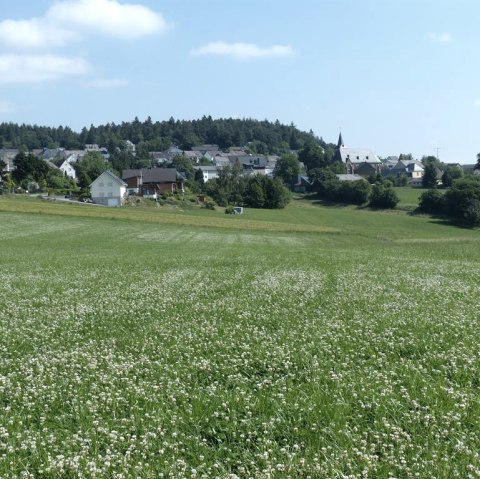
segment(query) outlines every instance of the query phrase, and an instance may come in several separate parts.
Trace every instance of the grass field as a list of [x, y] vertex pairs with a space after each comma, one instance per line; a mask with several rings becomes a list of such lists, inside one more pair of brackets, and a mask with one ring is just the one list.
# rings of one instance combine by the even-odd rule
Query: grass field
[[191, 208], [106, 208], [0, 196], [0, 477], [5, 478], [394, 478], [472, 478], [480, 476], [480, 354], [479, 350], [480, 240], [479, 230], [460, 229], [425, 217], [398, 212], [372, 212], [367, 209], [324, 207], [299, 199], [283, 211], [247, 210], [242, 217]]

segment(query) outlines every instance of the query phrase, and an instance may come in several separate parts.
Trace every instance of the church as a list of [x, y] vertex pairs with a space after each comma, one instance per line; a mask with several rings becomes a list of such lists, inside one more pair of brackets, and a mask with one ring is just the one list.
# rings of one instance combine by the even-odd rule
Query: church
[[341, 133], [340, 133], [337, 145], [335, 149], [333, 160], [336, 161], [342, 162], [346, 167], [347, 174], [357, 174], [361, 176], [366, 177], [380, 173], [381, 167], [381, 161], [375, 153], [371, 150], [363, 148], [353, 148], [345, 147]]

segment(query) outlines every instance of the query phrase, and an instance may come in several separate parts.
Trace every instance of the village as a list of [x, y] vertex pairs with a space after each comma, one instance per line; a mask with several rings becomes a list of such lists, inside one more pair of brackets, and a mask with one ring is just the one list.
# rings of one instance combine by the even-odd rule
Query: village
[[[116, 172], [108, 168], [90, 183], [90, 201], [100, 205], [111, 206], [121, 206], [130, 195], [156, 200], [160, 195], [167, 194], [184, 193], [187, 180], [185, 173], [171, 167], [179, 157], [192, 166], [196, 176], [206, 183], [218, 177], [221, 170], [227, 167], [237, 167], [243, 176], [259, 175], [273, 178], [276, 174], [276, 166], [281, 157], [277, 155], [262, 155], [250, 153], [248, 147], [232, 147], [224, 152], [216, 144], [207, 144], [192, 147], [188, 150], [183, 150], [174, 144], [164, 151], [149, 153], [149, 167], [129, 168]], [[336, 175], [339, 181], [348, 182], [365, 180], [379, 176], [395, 180], [397, 186], [424, 187], [425, 164], [420, 160], [413, 159], [411, 155], [389, 156], [381, 159], [372, 149], [345, 146], [341, 133], [333, 153], [333, 162], [341, 166]], [[84, 150], [70, 150], [63, 148], [46, 148], [33, 150], [31, 154], [76, 183], [78, 166], [87, 155], [94, 154], [103, 157], [107, 166], [110, 154], [106, 147], [95, 144], [86, 144]], [[16, 168], [15, 159], [19, 153], [19, 149], [0, 149], [0, 165], [4, 165], [0, 178], [0, 187], [5, 188], [6, 180]], [[307, 193], [311, 187], [312, 179], [305, 165], [299, 161], [299, 169], [297, 177], [289, 186], [294, 193]], [[447, 164], [445, 167], [458, 172], [477, 173], [476, 165]], [[434, 186], [441, 186], [445, 171], [435, 166], [436, 181]], [[136, 146], [131, 140], [125, 140], [125, 147], [132, 156], [136, 156]], [[17, 184], [14, 191], [21, 192], [26, 190]], [[298, 150], [290, 153], [298, 158]], [[36, 189], [41, 190], [37, 184]]]

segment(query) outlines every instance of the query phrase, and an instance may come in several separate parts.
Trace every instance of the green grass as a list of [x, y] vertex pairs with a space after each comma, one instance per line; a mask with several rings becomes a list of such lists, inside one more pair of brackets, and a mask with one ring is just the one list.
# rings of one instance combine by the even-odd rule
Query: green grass
[[400, 209], [413, 211], [417, 207], [419, 203], [419, 199], [422, 193], [427, 190], [423, 188], [413, 187], [396, 187], [395, 190], [400, 200], [397, 206]]
[[326, 207], [299, 199], [283, 211], [246, 210], [243, 216], [228, 216], [219, 211], [158, 208], [106, 208], [0, 196], [0, 477], [232, 478], [304, 478], [475, 477], [480, 467], [480, 378], [478, 301], [480, 290], [480, 238], [478, 230], [461, 229], [404, 211], [378, 212], [352, 207]]

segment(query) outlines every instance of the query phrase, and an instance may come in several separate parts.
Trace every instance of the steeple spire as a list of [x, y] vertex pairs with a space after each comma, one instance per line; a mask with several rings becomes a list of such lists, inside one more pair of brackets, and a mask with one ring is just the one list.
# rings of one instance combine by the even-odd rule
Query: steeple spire
[[341, 132], [340, 132], [338, 141], [337, 146], [337, 148], [344, 147], [344, 144]]

